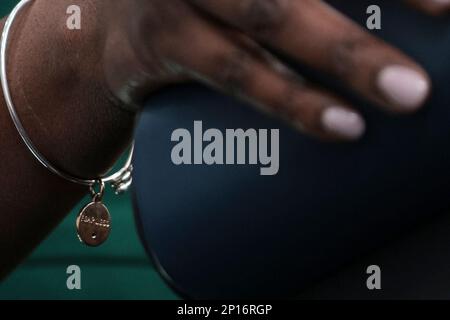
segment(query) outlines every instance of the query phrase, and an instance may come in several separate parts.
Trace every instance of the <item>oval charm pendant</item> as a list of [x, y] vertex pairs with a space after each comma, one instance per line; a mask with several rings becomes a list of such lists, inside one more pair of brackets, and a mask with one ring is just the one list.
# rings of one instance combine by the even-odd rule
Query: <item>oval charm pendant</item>
[[83, 208], [77, 218], [76, 223], [78, 236], [81, 242], [89, 246], [94, 247], [99, 246], [105, 242], [109, 236], [111, 227], [111, 219], [110, 214], [106, 206], [101, 201], [93, 201]]

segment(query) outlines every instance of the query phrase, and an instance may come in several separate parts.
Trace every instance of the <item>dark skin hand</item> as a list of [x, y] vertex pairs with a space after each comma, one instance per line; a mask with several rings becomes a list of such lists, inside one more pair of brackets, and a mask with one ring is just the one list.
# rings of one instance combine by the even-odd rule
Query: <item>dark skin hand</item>
[[[224, 92], [248, 99], [264, 110], [284, 119], [304, 132], [328, 140], [356, 140], [364, 133], [365, 125], [356, 108], [334, 94], [303, 81], [268, 53], [263, 47], [271, 46], [310, 66], [339, 78], [351, 89], [390, 112], [407, 113], [417, 110], [427, 98], [431, 84], [425, 71], [400, 51], [375, 38], [321, 1], [314, 0], [67, 0], [36, 0], [18, 16], [13, 28], [8, 56], [8, 70], [11, 90], [17, 110], [28, 133], [40, 151], [54, 164], [72, 174], [86, 178], [100, 176], [106, 172], [131, 141], [135, 119], [146, 98], [165, 85], [190, 80], [202, 81]], [[61, 180], [39, 164], [24, 145], [15, 129], [2, 99], [0, 103], [0, 145], [2, 152], [0, 167], [0, 182], [4, 187], [0, 195], [0, 278], [9, 272], [40, 243], [86, 193], [86, 188]], [[76, 4], [82, 8], [82, 30], [71, 31], [66, 28], [67, 7]], [[434, 14], [448, 12], [449, 4], [410, 0]], [[408, 86], [394, 86], [401, 78]]]

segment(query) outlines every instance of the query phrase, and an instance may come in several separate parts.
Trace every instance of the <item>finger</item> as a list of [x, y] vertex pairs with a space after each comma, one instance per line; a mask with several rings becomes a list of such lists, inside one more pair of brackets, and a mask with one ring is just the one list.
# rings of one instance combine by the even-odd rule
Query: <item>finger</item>
[[175, 50], [169, 55], [171, 59], [170, 63], [182, 66], [185, 72], [200, 80], [241, 98], [247, 99], [264, 110], [279, 116], [308, 133], [329, 140], [351, 140], [358, 139], [364, 133], [365, 125], [361, 116], [350, 108], [345, 102], [329, 93], [299, 82], [277, 62], [269, 61], [266, 54], [254, 43], [249, 45], [249, 41], [235, 41], [225, 34], [218, 28], [206, 22], [189, 23], [189, 29], [183, 37], [188, 42], [179, 44], [184, 47], [188, 43], [190, 49], [188, 54], [182, 50]]
[[372, 36], [368, 33], [322, 1], [312, 0], [296, 1], [292, 0], [191, 0], [196, 6], [245, 32], [263, 43], [274, 47], [321, 71], [337, 77], [368, 99], [392, 111], [403, 112], [414, 111], [424, 103], [430, 91], [430, 81], [425, 71], [412, 60], [397, 50]]
[[422, 10], [432, 15], [440, 15], [450, 13], [450, 0], [404, 0], [408, 3], [409, 3], [417, 8]]

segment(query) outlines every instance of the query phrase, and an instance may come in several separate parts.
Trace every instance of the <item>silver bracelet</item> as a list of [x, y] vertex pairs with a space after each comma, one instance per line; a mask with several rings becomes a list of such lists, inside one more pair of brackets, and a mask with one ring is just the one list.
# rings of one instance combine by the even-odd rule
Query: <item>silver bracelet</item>
[[[91, 202], [82, 209], [77, 219], [77, 227], [79, 239], [84, 243], [90, 246], [97, 246], [103, 243], [108, 238], [110, 230], [110, 215], [108, 210], [102, 202], [106, 183], [110, 184], [117, 194], [125, 193], [131, 185], [132, 181], [132, 163], [134, 147], [134, 143], [131, 145], [129, 155], [123, 168], [117, 172], [109, 176], [90, 179], [83, 179], [67, 173], [59, 169], [48, 161], [44, 155], [40, 153], [31, 140], [23, 126], [17, 113], [11, 95], [7, 75], [7, 53], [10, 31], [18, 12], [33, 0], [21, 0], [13, 10], [6, 21], [2, 35], [1, 41], [0, 58], [0, 78], [6, 104], [12, 120], [21, 138], [29, 150], [38, 161], [46, 168], [53, 173], [62, 178], [73, 183], [88, 186], [93, 198]], [[94, 190], [98, 185], [99, 191]]]

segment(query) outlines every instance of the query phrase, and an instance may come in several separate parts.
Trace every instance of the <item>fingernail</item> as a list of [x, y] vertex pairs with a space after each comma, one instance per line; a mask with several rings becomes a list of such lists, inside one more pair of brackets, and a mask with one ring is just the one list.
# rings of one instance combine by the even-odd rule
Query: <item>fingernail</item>
[[406, 110], [414, 110], [420, 107], [425, 102], [430, 90], [430, 85], [427, 79], [420, 73], [410, 68], [398, 65], [394, 65], [383, 68], [378, 76], [378, 86], [384, 94], [386, 98], [397, 106]]
[[334, 106], [328, 108], [323, 112], [322, 117], [322, 124], [325, 130], [331, 133], [339, 136], [342, 138], [354, 140], [360, 138], [364, 134], [365, 130], [365, 123], [361, 116], [355, 112], [350, 111], [341, 107]]

